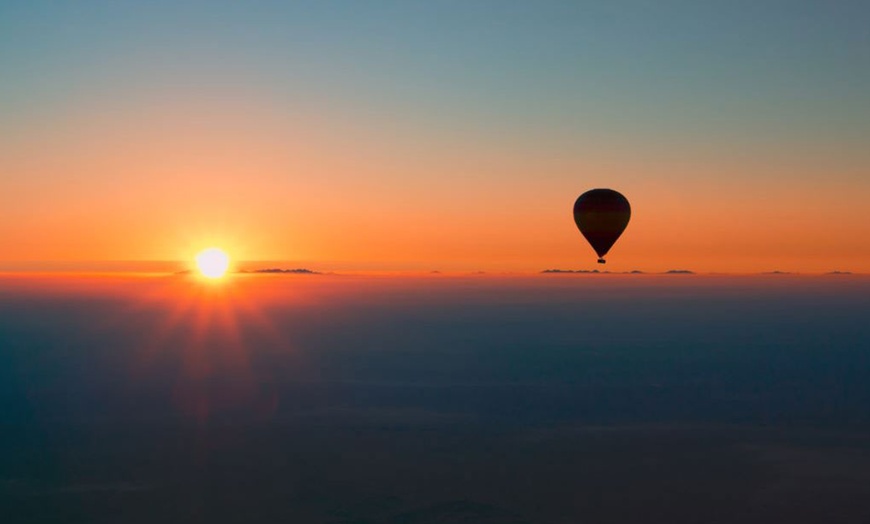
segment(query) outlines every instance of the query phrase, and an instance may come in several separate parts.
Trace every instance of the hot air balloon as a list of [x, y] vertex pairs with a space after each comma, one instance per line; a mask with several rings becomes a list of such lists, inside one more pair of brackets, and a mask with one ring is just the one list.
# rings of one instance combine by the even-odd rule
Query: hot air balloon
[[620, 193], [611, 189], [592, 189], [579, 196], [574, 205], [573, 211], [575, 223], [582, 234], [593, 248], [599, 257], [598, 263], [605, 263], [604, 257], [625, 229], [629, 221], [631, 212], [630, 205], [627, 199]]

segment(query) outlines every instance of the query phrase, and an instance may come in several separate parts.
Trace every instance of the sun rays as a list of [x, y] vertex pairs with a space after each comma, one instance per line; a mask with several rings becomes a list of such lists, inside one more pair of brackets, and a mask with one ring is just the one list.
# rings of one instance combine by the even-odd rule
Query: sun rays
[[132, 371], [134, 381], [144, 381], [156, 373], [169, 372], [173, 382], [173, 402], [183, 415], [199, 422], [206, 422], [214, 412], [240, 409], [263, 415], [274, 412], [278, 403], [270, 384], [274, 381], [269, 370], [252, 366], [253, 348], [264, 344], [293, 354], [292, 346], [274, 325], [266, 312], [263, 297], [257, 294], [256, 286], [249, 282], [229, 281], [220, 286], [209, 285], [201, 280], [180, 276], [156, 282], [154, 287], [142, 294], [117, 318], [117, 323], [134, 316], [141, 319], [140, 331], [144, 334], [140, 340], [131, 340], [131, 350], [136, 354]]

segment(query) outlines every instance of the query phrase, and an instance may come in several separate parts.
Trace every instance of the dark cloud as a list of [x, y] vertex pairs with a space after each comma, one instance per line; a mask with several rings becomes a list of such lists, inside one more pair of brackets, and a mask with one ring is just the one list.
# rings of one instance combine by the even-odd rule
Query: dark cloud
[[795, 276], [785, 287], [779, 279], [723, 280], [703, 275], [690, 279], [527, 278], [349, 279], [326, 275], [313, 279], [240, 279], [235, 287], [242, 300], [230, 333], [204, 321], [225, 318], [224, 306], [197, 310], [166, 289], [187, 284], [185, 279], [135, 279], [95, 288], [94, 281], [65, 285], [55, 278], [37, 291], [0, 277], [0, 447], [0, 503], [9, 522], [372, 522], [531, 522], [547, 524], [566, 522], [861, 522], [870, 520], [870, 425], [866, 315], [870, 302], [870, 280]]

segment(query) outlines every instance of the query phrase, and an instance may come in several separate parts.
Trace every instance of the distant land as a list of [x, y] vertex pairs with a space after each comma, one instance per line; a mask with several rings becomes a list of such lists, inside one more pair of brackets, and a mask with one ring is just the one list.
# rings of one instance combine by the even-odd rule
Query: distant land
[[293, 268], [289, 269], [277, 268], [262, 268], [264, 269], [246, 270], [241, 270], [237, 273], [250, 273], [273, 274], [323, 274], [320, 272], [304, 268]]
[[[240, 270], [234, 272], [240, 274], [298, 274], [319, 275], [324, 273], [304, 268], [292, 268], [288, 269], [278, 268], [262, 268], [264, 269]], [[196, 272], [193, 270], [187, 269], [175, 272], [176, 275], [186, 275]]]
[[[578, 269], [580, 270], [560, 269], [546, 269], [540, 272], [543, 274], [647, 274], [646, 272], [638, 270], [627, 271], [619, 272], [603, 271], [595, 269], [593, 270]], [[659, 274], [696, 274], [693, 271], [681, 269], [673, 269], [675, 270], [669, 270]]]

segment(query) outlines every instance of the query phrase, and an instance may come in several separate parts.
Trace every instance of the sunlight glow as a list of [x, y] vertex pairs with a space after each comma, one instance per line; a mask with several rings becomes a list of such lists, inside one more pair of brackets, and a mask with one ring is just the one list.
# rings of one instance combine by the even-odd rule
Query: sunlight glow
[[220, 278], [225, 274], [229, 267], [229, 257], [226, 252], [218, 248], [207, 248], [195, 256], [196, 264], [202, 275], [208, 278]]

